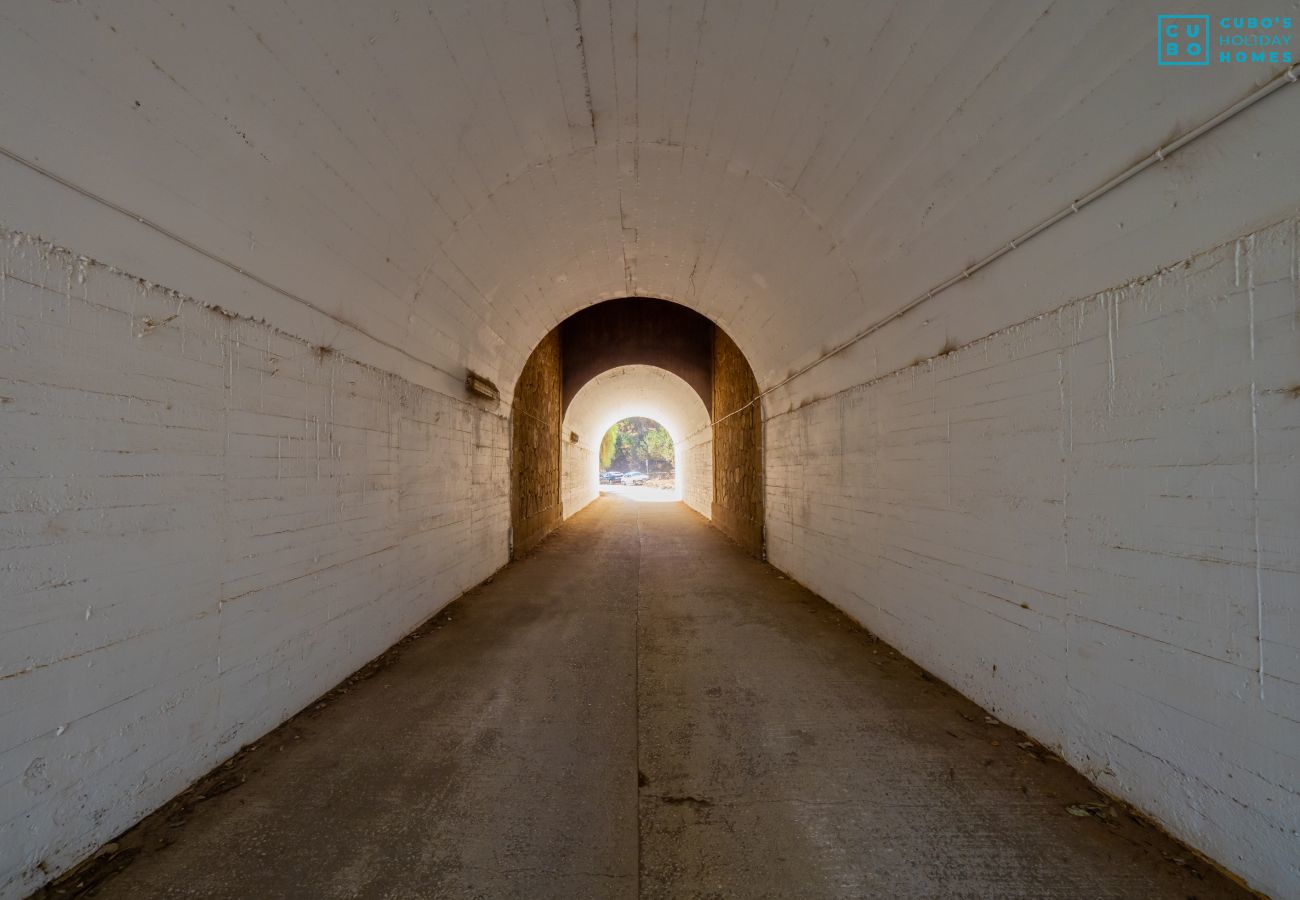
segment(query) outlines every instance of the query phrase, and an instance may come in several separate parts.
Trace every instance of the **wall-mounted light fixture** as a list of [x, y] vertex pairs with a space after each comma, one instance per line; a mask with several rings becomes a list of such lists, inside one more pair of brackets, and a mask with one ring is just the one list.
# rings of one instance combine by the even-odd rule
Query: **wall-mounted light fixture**
[[467, 390], [471, 393], [494, 402], [500, 400], [500, 394], [498, 389], [492, 381], [469, 369], [466, 379]]

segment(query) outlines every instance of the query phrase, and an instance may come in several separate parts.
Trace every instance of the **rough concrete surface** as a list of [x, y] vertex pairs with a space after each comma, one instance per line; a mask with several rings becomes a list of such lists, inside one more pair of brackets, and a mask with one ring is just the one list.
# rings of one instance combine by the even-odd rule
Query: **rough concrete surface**
[[730, 337], [720, 329], [715, 331], [713, 346], [713, 405], [714, 421], [712, 439], [714, 486], [710, 518], [716, 527], [751, 554], [762, 557], [764, 550], [764, 484], [762, 447], [763, 431], [761, 403], [754, 402], [759, 396], [759, 389], [748, 361]]
[[562, 521], [563, 476], [561, 382], [563, 366], [559, 332], [553, 331], [536, 346], [516, 385], [511, 415], [511, 556], [524, 554]]
[[1070, 763], [1260, 889], [1281, 897], [1300, 898], [1300, 427], [1300, 219], [1292, 218], [1197, 255], [1171, 269], [1089, 297], [936, 358], [765, 421], [768, 559], [960, 691], [1058, 750]]
[[510, 435], [501, 412], [413, 384], [323, 347], [222, 312], [20, 233], [0, 231], [0, 899], [21, 897], [68, 867], [248, 743], [276, 727], [506, 562]]
[[[0, 227], [68, 250], [49, 267], [29, 243], [0, 252], [0, 438], [0, 739], [0, 898], [34, 889], [307, 703], [504, 561], [508, 544], [512, 432], [502, 421], [528, 357], [553, 327], [597, 301], [634, 296], [681, 302], [734, 339], [765, 395], [760, 496], [770, 559], [958, 688], [1055, 747], [1088, 774], [1266, 891], [1300, 897], [1300, 512], [1296, 241], [1259, 231], [1300, 211], [1300, 86], [1288, 85], [1206, 133], [1199, 130], [1283, 70], [1273, 62], [1157, 68], [1157, 15], [1273, 15], [1297, 3], [902, 0], [331, 3], [220, 3], [0, 2]], [[1164, 159], [1025, 242], [1017, 239], [1159, 150]], [[523, 485], [538, 535], [564, 510], [559, 481]], [[726, 467], [727, 496], [685, 495], [726, 528], [746, 470]], [[500, 409], [465, 396], [466, 368], [499, 385]], [[688, 485], [713, 464], [711, 440], [687, 456]], [[1206, 294], [1197, 254], [1223, 245]], [[536, 464], [562, 471], [557, 441]]]
[[1245, 893], [1195, 860], [1190, 852], [1098, 795], [1081, 776], [918, 669], [811, 593], [745, 553], [682, 505], [605, 497], [567, 522], [529, 555], [470, 593], [382, 659], [107, 849], [102, 866], [73, 874], [47, 896], [67, 896], [90, 884], [95, 897], [530, 897], [1230, 897]]

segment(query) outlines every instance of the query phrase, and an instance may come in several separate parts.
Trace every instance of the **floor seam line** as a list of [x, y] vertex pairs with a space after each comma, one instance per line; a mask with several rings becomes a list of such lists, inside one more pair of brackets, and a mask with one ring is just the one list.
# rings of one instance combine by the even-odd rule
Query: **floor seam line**
[[636, 822], [636, 873], [634, 882], [637, 898], [641, 897], [641, 877], [642, 855], [641, 841], [642, 821], [640, 795], [641, 791], [640, 744], [641, 711], [640, 700], [640, 622], [641, 600], [641, 571], [643, 560], [640, 507], [634, 506], [636, 514], [636, 531], [637, 561], [634, 597], [634, 750]]

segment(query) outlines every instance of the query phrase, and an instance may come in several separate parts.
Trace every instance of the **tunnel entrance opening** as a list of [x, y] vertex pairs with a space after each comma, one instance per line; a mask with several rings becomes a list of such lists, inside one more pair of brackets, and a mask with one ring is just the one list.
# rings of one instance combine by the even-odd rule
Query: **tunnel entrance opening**
[[[600, 478], [600, 472], [636, 470], [653, 477], [656, 469], [672, 468], [675, 483], [669, 499], [682, 500], [706, 518], [712, 515], [712, 428], [707, 410], [697, 392], [676, 374], [655, 366], [631, 365], [610, 369], [590, 381], [578, 392], [565, 415], [563, 427], [570, 441], [563, 450], [563, 517], [568, 517], [592, 502], [611, 481]], [[643, 429], [612, 433], [625, 422], [657, 423], [665, 434], [649, 438]], [[665, 435], [672, 447], [669, 455], [661, 445], [656, 459], [654, 442], [662, 443]], [[645, 491], [636, 491], [635, 497], [649, 496]], [[662, 486], [661, 479], [654, 479], [656, 486]]]
[[689, 505], [754, 556], [764, 555], [762, 419], [756, 379], [747, 359], [730, 337], [708, 318], [682, 305], [651, 298], [628, 298], [603, 302], [575, 313], [546, 335], [532, 351], [516, 383], [511, 411], [511, 553], [514, 558], [526, 552], [566, 518], [600, 497], [600, 444], [613, 424], [636, 415], [661, 423], [673, 441], [674, 497]]
[[623, 418], [609, 427], [601, 437], [597, 453], [599, 488], [601, 494], [613, 494], [638, 502], [664, 502], [680, 500], [682, 496], [674, 438], [669, 429], [654, 418], [636, 415]]

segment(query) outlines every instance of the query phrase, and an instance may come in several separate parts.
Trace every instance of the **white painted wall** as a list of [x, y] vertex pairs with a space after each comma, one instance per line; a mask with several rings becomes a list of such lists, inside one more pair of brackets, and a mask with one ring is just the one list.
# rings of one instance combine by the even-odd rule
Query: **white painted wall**
[[965, 693], [1046, 743], [1099, 784], [1152, 814], [1170, 830], [1280, 898], [1300, 890], [1300, 296], [1296, 219], [1288, 219], [1135, 282], [1079, 300], [950, 353], [770, 418], [766, 424], [768, 553], [770, 560]]
[[581, 442], [576, 443], [564, 440], [562, 451], [562, 507], [563, 517], [567, 519], [599, 497], [598, 447], [594, 449]]
[[[263, 514], [273, 525], [317, 522], [336, 501], [314, 495], [305, 460], [281, 455], [277, 468], [303, 483], [303, 497], [245, 499], [234, 473], [269, 468], [269, 433], [239, 437], [249, 403], [285, 411], [279, 451], [299, 455], [309, 435], [294, 429], [327, 416], [323, 399], [329, 366], [358, 367], [356, 407], [333, 396], [352, 430], [340, 463], [358, 467], [322, 485], [346, 486], [338, 515], [358, 515], [377, 543], [427, 520], [454, 523], [442, 541], [414, 541], [430, 558], [365, 574], [386, 610], [443, 559], [489, 571], [505, 538], [469, 552], [455, 541], [506, 528], [504, 443], [498, 422], [438, 397], [459, 395], [466, 367], [495, 378], [508, 400], [517, 373], [539, 339], [571, 313], [602, 298], [664, 296], [698, 310], [724, 326], [752, 363], [763, 389], [1151, 152], [1166, 139], [1228, 107], [1276, 69], [1246, 65], [1187, 71], [1154, 67], [1154, 19], [1165, 2], [808, 0], [804, 3], [340, 3], [327, 16], [308, 0], [187, 5], [182, 15], [140, 0], [0, 5], [0, 226], [40, 236], [340, 354], [321, 366], [223, 383], [191, 312], [140, 337], [60, 322], [63, 312], [116, 323], [135, 288], [92, 269], [88, 283], [111, 299], [48, 303], [48, 312], [7, 326], [1, 370], [12, 380], [55, 384], [34, 417], [2, 404], [6, 541], [57, 517], [55, 529], [83, 535], [104, 507], [111, 540], [2, 567], [6, 621], [36, 621], [10, 647], [93, 646], [100, 624], [79, 609], [91, 589], [131, 604], [143, 578], [179, 596], [220, 597], [263, 580], [248, 568], [313, 565], [339, 524], [292, 536], [250, 531]], [[1289, 469], [1288, 430], [1241, 430], [1241, 387], [1286, 323], [1257, 329], [1254, 362], [1230, 355], [1240, 307], [1234, 299], [1169, 318], [1170, 326], [1201, 322], [1194, 352], [1123, 325], [1117, 334], [1169, 352], [1121, 356], [1107, 401], [1127, 419], [1121, 372], [1170, 398], [1149, 411], [1164, 439], [1080, 444], [1046, 472], [1062, 426], [1052, 424], [1051, 378], [1022, 357], [1021, 335], [1050, 345], [1078, 366], [1095, 345], [1041, 334], [1057, 317], [1004, 330], [1296, 214], [1300, 208], [1300, 87], [1284, 89], [980, 273], [768, 397], [769, 497], [773, 551], [798, 575], [850, 609], [880, 604], [871, 623], [910, 653], [1082, 759], [1070, 717], [1112, 718], [1105, 754], [1127, 793], [1257, 884], [1285, 896], [1300, 890], [1277, 845], [1260, 838], [1283, 793], [1222, 803], [1222, 780], [1163, 775], [1179, 768], [1149, 762], [1152, 780], [1138, 788], [1138, 750], [1188, 736], [1205, 759], [1253, 759], [1277, 751], [1295, 771], [1291, 568], [1258, 566], [1258, 581], [1240, 557], [1285, 540], [1296, 496], [1268, 479]], [[1015, 708], [979, 652], [939, 653], [937, 627], [909, 643], [924, 609], [937, 623], [981, 602], [982, 593], [1080, 584], [1068, 601], [1130, 610], [1149, 672], [1180, 671], [1199, 704], [1204, 730], [1139, 716], [1121, 664], [1097, 676], [1083, 621], [1055, 600], [1070, 654], [1033, 656], [1039, 680], [1020, 674]], [[35, 802], [1, 747], [0, 809], [19, 810], [21, 860], [51, 846], [55, 867], [91, 844], [74, 836], [83, 782], [30, 775], [63, 799]], [[449, 429], [452, 458], [475, 442], [490, 484], [403, 469], [411, 420]], [[988, 409], [1005, 426], [965, 424], [966, 508], [936, 482], [941, 452], [927, 409]], [[239, 605], [150, 633], [140, 673], [121, 657], [116, 677], [153, 679]], [[901, 552], [864, 535], [928, 541], [938, 561], [1012, 560], [982, 581], [967, 574], [920, 588]], [[83, 789], [113, 822], [170, 791], [103, 768]], [[1217, 673], [1246, 671], [1250, 607], [1264, 608], [1264, 701], [1220, 692]], [[975, 349], [927, 368], [906, 368], [948, 346], [998, 349], [991, 359], [1025, 381], [974, 388]], [[0, 730], [45, 694], [12, 692], [72, 663], [0, 681]], [[130, 428], [108, 412], [87, 417], [67, 398], [104, 384], [105, 403], [160, 417]], [[159, 467], [39, 506], [101, 465]], [[179, 497], [175, 523], [151, 527], [133, 490]], [[26, 596], [43, 585], [78, 599], [43, 626]], [[229, 334], [254, 335], [230, 359], [296, 343], [237, 319]], [[1259, 454], [1259, 503], [1240, 492], [1241, 440]], [[1108, 549], [1111, 530], [1136, 529], [1160, 554]], [[825, 486], [880, 471], [872, 495], [837, 494]], [[1285, 394], [1258, 394], [1254, 414], [1285, 422]], [[1188, 478], [1141, 507], [1153, 471]], [[1237, 557], [1225, 564], [1179, 557], [1182, 543]], [[1007, 623], [1021, 654], [1049, 639]], [[361, 630], [366, 641], [399, 632], [402, 617]], [[883, 406], [891, 391], [915, 390], [920, 407]], [[231, 444], [212, 445], [210, 422], [233, 422]], [[103, 708], [101, 734], [137, 727]], [[1188, 0], [1178, 11], [1217, 14], [1221, 0]], [[117, 433], [147, 427], [155, 446], [138, 447]], [[1098, 388], [1073, 377], [1071, 411]], [[300, 677], [273, 701], [311, 696]], [[1108, 632], [1105, 660], [1135, 638]], [[816, 554], [845, 553], [842, 565], [811, 566]], [[208, 724], [195, 724], [201, 747], [217, 747]], [[1210, 653], [1182, 633], [1201, 629]]]
[[19, 897], [157, 807], [216, 764], [294, 713], [505, 562], [508, 519], [507, 425], [500, 416], [244, 321], [16, 234], [0, 233], [0, 755], [0, 897]]
[[687, 505], [706, 518], [711, 518], [713, 497], [713, 469], [711, 427], [678, 444], [678, 471], [682, 473], [682, 499]]

